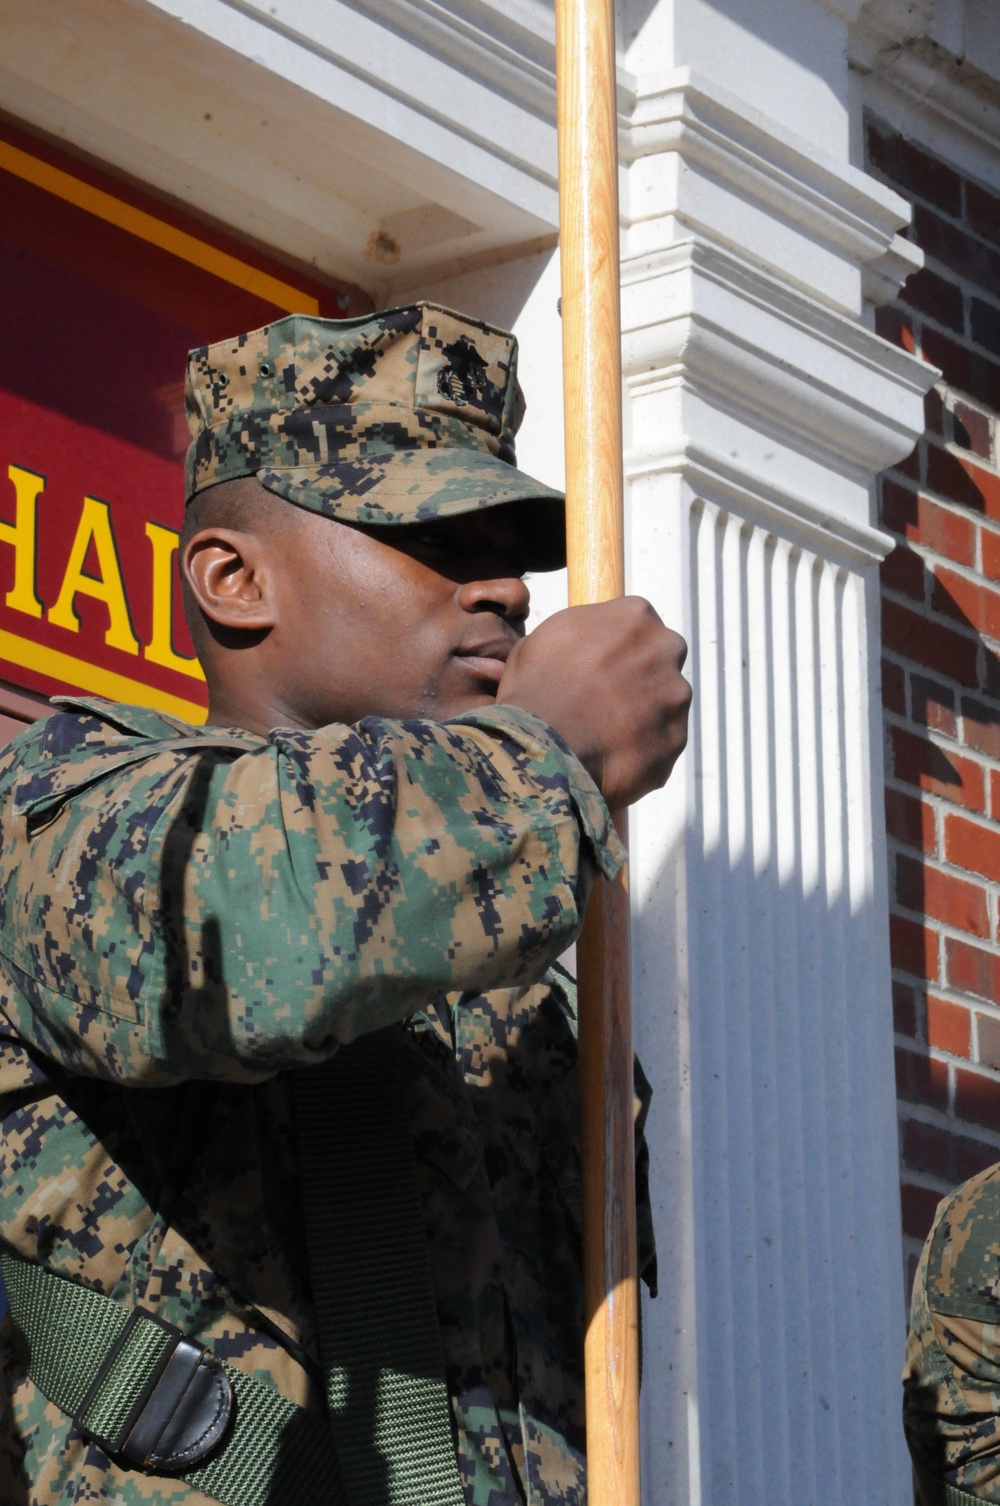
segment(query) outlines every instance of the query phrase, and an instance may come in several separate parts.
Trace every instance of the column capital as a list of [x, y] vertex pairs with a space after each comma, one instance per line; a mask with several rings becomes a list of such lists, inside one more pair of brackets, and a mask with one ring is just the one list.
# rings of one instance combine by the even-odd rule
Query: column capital
[[623, 140], [623, 321], [625, 373], [631, 402], [630, 475], [678, 471], [706, 497], [823, 555], [860, 568], [884, 556], [892, 542], [871, 524], [870, 481], [881, 469], [909, 452], [923, 427], [923, 396], [935, 377], [933, 369], [875, 335], [863, 316], [866, 296], [884, 300], [922, 263], [921, 253], [897, 232], [910, 219], [906, 201], [844, 160], [820, 151], [693, 69], [637, 79], [635, 104]]

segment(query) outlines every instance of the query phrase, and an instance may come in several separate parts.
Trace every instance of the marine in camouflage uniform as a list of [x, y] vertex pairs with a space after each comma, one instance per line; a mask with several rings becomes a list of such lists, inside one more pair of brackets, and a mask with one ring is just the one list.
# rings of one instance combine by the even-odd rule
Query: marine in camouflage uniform
[[994, 1165], [967, 1182], [941, 1203], [924, 1248], [915, 1281], [904, 1373], [904, 1422], [909, 1446], [917, 1466], [927, 1472], [921, 1484], [928, 1506], [936, 1506], [935, 1482], [944, 1481], [986, 1502], [1000, 1503], [1000, 1166]]
[[[0, 756], [0, 1096], [4, 1242], [18, 1254], [130, 1306], [142, 1305], [308, 1410], [325, 1407], [306, 1259], [293, 1108], [296, 1076], [369, 1031], [396, 1028], [462, 1479], [469, 1506], [581, 1506], [585, 1498], [577, 1080], [573, 983], [552, 964], [575, 937], [594, 873], [614, 874], [623, 856], [598, 787], [557, 735], [529, 712], [494, 704], [440, 722], [369, 720], [312, 731], [193, 727], [153, 711], [77, 699], [15, 740]], [[289, 320], [191, 355], [189, 492], [253, 471], [276, 496], [338, 517], [401, 522], [510, 501], [559, 501], [512, 467], [518, 396], [513, 338], [422, 304], [365, 321]], [[4, 1506], [207, 1502], [186, 1483], [124, 1467], [80, 1434], [29, 1378], [6, 1329], [0, 1493]], [[641, 1265], [653, 1276], [648, 1203], [640, 1196]]]

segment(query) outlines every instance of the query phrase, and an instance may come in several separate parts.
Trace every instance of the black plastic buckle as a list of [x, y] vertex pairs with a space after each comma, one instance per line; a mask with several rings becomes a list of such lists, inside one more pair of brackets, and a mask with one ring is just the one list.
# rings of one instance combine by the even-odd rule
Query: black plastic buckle
[[[223, 1439], [234, 1415], [234, 1395], [228, 1375], [210, 1351], [184, 1337], [177, 1328], [145, 1309], [136, 1307], [96, 1375], [73, 1418], [80, 1431], [108, 1452], [151, 1472], [182, 1473], [203, 1462]], [[105, 1436], [88, 1424], [88, 1417], [135, 1330], [140, 1323], [153, 1324], [166, 1332], [172, 1342], [165, 1346], [138, 1397], [113, 1436]]]

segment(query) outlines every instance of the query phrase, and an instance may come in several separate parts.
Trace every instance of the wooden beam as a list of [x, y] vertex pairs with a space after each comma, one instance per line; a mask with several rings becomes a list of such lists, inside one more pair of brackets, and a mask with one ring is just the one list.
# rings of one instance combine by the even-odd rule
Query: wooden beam
[[[567, 540], [570, 604], [605, 601], [624, 592], [624, 578], [617, 106], [613, 0], [556, 0], [562, 326], [566, 415]], [[638, 1347], [629, 914], [627, 879], [623, 873], [614, 884], [597, 881], [578, 948], [585, 1273], [587, 1324], [585, 1351], [589, 1506], [639, 1506]]]

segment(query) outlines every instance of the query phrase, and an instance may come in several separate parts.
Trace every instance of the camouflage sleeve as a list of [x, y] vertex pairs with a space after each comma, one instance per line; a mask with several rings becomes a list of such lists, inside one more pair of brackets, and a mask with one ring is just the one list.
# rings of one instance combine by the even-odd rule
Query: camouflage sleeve
[[94, 751], [53, 760], [54, 774], [27, 781], [31, 800], [6, 800], [0, 904], [0, 961], [6, 981], [4, 1008], [23, 1037], [72, 1069], [127, 1081], [162, 1082], [188, 1077], [255, 1080], [285, 1067], [322, 1060], [341, 1042], [405, 1017], [445, 990], [486, 990], [533, 980], [574, 939], [594, 864], [612, 874], [623, 859], [605, 805], [580, 764], [541, 721], [513, 708], [494, 707], [445, 723], [379, 721], [252, 739], [245, 755], [123, 740], [113, 775]]
[[904, 1423], [908, 1444], [917, 1464], [932, 1475], [986, 1502], [1000, 1503], [1000, 1285], [997, 1274], [1000, 1255], [1000, 1166], [992, 1166], [942, 1201], [924, 1248], [914, 1284], [910, 1328], [904, 1371]]

